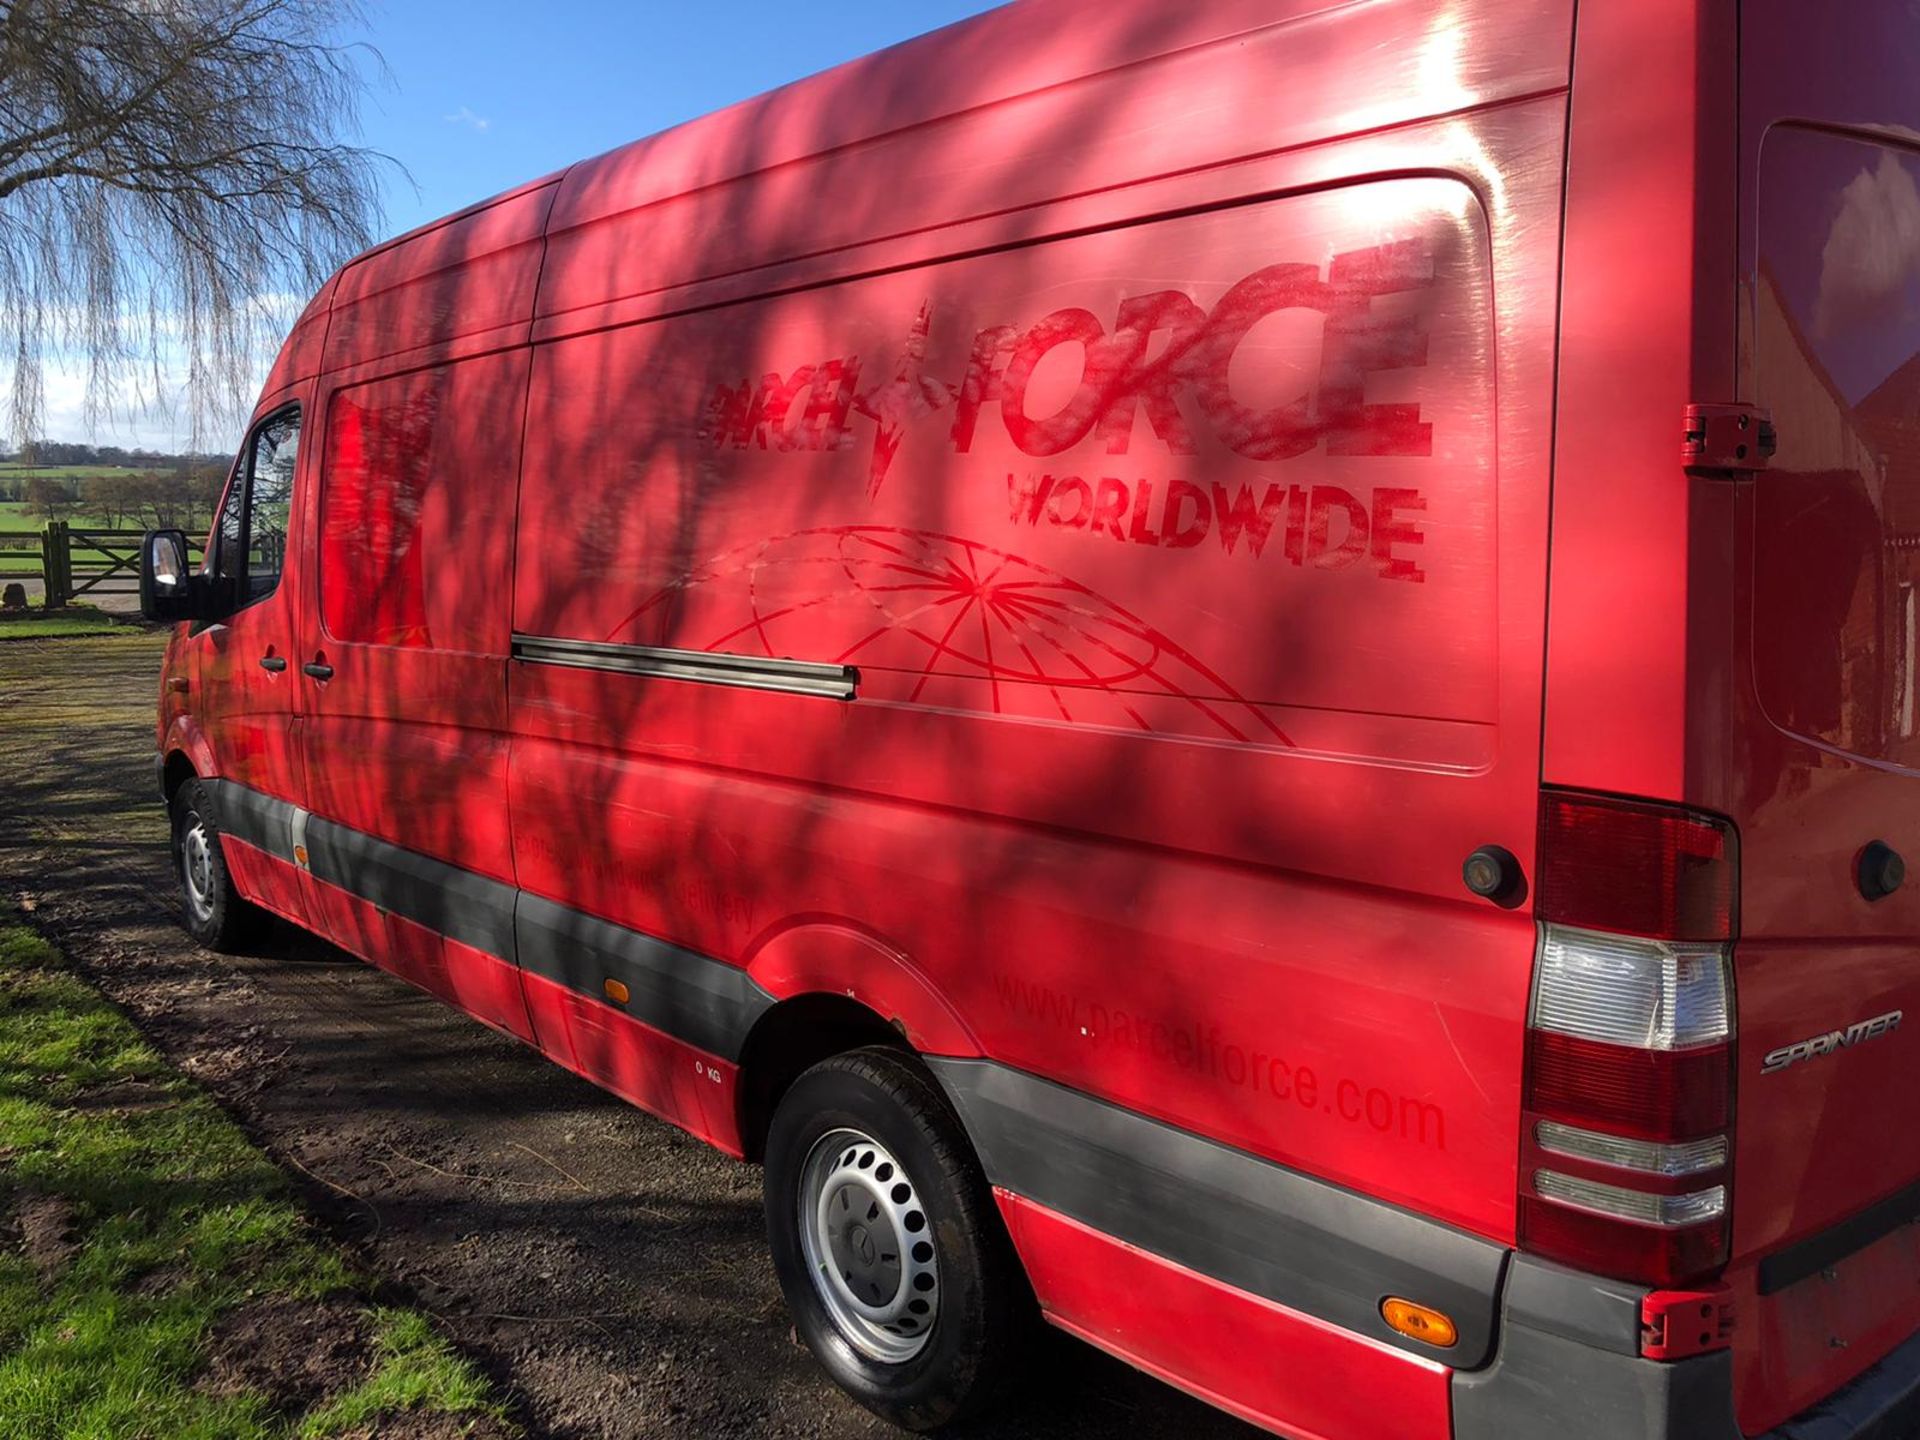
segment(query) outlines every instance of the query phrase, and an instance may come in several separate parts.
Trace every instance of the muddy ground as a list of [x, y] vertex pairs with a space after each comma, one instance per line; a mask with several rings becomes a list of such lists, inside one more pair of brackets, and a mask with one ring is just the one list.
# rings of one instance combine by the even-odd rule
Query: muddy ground
[[[795, 1342], [765, 1249], [757, 1168], [732, 1162], [396, 981], [313, 939], [281, 929], [256, 957], [216, 957], [197, 950], [176, 927], [163, 821], [150, 769], [160, 637], [138, 633], [93, 640], [0, 643], [0, 899], [19, 904], [182, 1068], [208, 1086], [292, 1174], [323, 1221], [399, 1293], [430, 1309], [504, 1387], [530, 1435], [560, 1437], [878, 1436], [899, 1434], [842, 1397]], [[974, 1436], [1245, 1440], [1257, 1433], [1065, 1337], [1051, 1336], [1024, 1403], [972, 1429]]]

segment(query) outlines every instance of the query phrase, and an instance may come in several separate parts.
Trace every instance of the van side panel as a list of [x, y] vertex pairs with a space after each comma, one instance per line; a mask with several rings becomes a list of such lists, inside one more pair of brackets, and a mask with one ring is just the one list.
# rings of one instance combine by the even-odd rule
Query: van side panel
[[[1531, 870], [1537, 801], [1549, 410], [1569, 13], [1561, 6], [1475, 17], [1390, 4], [1323, 14], [1233, 51], [1260, 134], [1207, 120], [1225, 56], [1194, 50], [870, 141], [812, 172], [804, 207], [767, 173], [668, 204], [634, 150], [564, 180], [539, 303], [517, 547], [511, 704], [514, 871], [526, 897], [581, 908], [653, 955], [654, 1013], [777, 942], [856, 932], [889, 951], [952, 1009], [955, 1033], [1009, 1118], [1028, 1097], [1089, 1118], [1099, 1165], [1024, 1166], [1017, 1121], [987, 1171], [1036, 1216], [1025, 1249], [1052, 1319], [1213, 1393], [1174, 1317], [1214, 1285], [1263, 1333], [1350, 1351], [1350, 1374], [1377, 1379], [1386, 1434], [1445, 1434], [1444, 1374], [1379, 1319], [1382, 1293], [1442, 1293], [1462, 1318], [1464, 1366], [1491, 1353], [1499, 1271], [1513, 1234], [1521, 1037], [1534, 940], [1529, 916], [1468, 899], [1459, 865], [1479, 844], [1504, 844]], [[1112, 1277], [1168, 1302], [1128, 1335], [1051, 1248], [1101, 1215]], [[1185, 1241], [1148, 1202], [1199, 1159], [1239, 1227]], [[1132, 185], [1141, 149], [1185, 144], [1176, 125], [1105, 130], [1137, 94], [1202, 117], [1187, 171]], [[1319, 1375], [1212, 1396], [1299, 1434], [1333, 1420]], [[564, 1026], [646, 1019], [577, 964], [549, 1007]], [[1006, 208], [941, 217], [901, 178], [959, 165]], [[1445, 117], [1343, 139], [1309, 127], [1312, 104], [1364, 131], [1335, 75], [1375, 120]], [[686, 1097], [635, 1083], [642, 1101], [697, 1127]]]
[[1355, 1345], [1345, 1332], [1219, 1284], [1001, 1190], [996, 1196], [1011, 1235], [1052, 1318], [1070, 1332], [1225, 1410], [1285, 1434], [1339, 1440], [1399, 1440], [1450, 1435], [1449, 1370], [1439, 1364], [1370, 1345]]
[[[322, 827], [307, 885], [318, 929], [346, 947], [526, 1040], [534, 1037], [515, 962], [510, 920], [513, 870], [507, 835], [506, 669], [514, 519], [529, 359], [526, 343], [552, 181], [525, 188], [381, 248], [346, 268], [337, 282], [311, 441], [319, 460], [302, 609], [301, 662], [327, 667], [325, 678], [302, 677], [308, 805]], [[475, 918], [475, 895], [505, 908], [505, 926]]]
[[549, 182], [522, 190], [425, 229], [357, 260], [341, 273], [335, 286], [326, 351], [326, 369], [332, 372], [378, 360], [399, 369], [399, 363], [453, 353], [474, 353], [524, 341], [540, 271], [543, 230], [558, 182]]
[[[1492, 272], [1485, 217], [1471, 189], [1454, 180], [1382, 180], [1120, 228], [570, 340], [541, 349], [536, 404], [543, 418], [575, 413], [597, 391], [624, 397], [607, 427], [535, 424], [535, 475], [607, 475], [613, 448], [623, 484], [591, 495], [590, 547], [519, 607], [516, 629], [528, 634], [857, 664], [862, 699], [981, 716], [1019, 716], [1061, 734], [1138, 731], [1280, 753], [1345, 754], [1456, 774], [1488, 766], [1497, 722], [1495, 586]], [[532, 534], [578, 533], [575, 492], [547, 483], [530, 489], [522, 511]], [[1203, 819], [1152, 815], [1144, 821], [1164, 841]], [[1271, 622], [1271, 644], [1245, 645], [1238, 625]], [[1208, 845], [1230, 851], [1259, 848], [1216, 832]], [[1063, 822], [1081, 802], [1060, 797]]]
[[[1045, 5], [1015, 5], [573, 167], [554, 205], [539, 311], [553, 333], [636, 319], [694, 301], [677, 292], [696, 282], [736, 282], [721, 294], [761, 294], [785, 282], [767, 267], [891, 239], [887, 264], [953, 253], [967, 224], [992, 218], [997, 241], [1021, 208], [1210, 167], [1565, 88], [1573, 7], [1565, 0], [1463, 5], [1437, 0], [1378, 0], [1360, 7], [1317, 0], [1244, 0], [1196, 5], [1114, 7], [1099, 0], [1059, 0]], [[646, 226], [647, 247], [629, 244], [633, 225]]]
[[277, 355], [262, 390], [263, 395], [276, 393], [320, 373], [324, 365], [325, 343], [329, 327], [331, 306], [338, 280], [337, 276], [328, 279], [305, 306]]
[[[522, 508], [515, 630], [526, 636], [798, 658], [858, 667], [862, 699], [844, 708], [806, 698], [634, 680], [523, 662], [514, 672], [515, 844], [521, 884], [709, 953], [745, 959], [757, 934], [797, 913], [848, 915], [887, 934], [1006, 1058], [1494, 1234], [1508, 1233], [1515, 1159], [1519, 1039], [1532, 938], [1524, 919], [1455, 903], [1460, 859], [1489, 838], [1530, 853], [1533, 769], [1492, 741], [1506, 721], [1494, 665], [1526, 662], [1500, 646], [1490, 584], [1487, 393], [1448, 396], [1432, 385], [1491, 343], [1488, 241], [1471, 191], [1441, 182], [1391, 183], [1189, 220], [1136, 228], [738, 310], [538, 347], [526, 470], [568, 482], [528, 487]], [[956, 454], [957, 402], [914, 415], [912, 375], [960, 389], [981, 333], [1005, 323], [1015, 339], [1057, 311], [1118, 318], [1138, 275], [1194, 275], [1159, 304], [1211, 314], [1266, 255], [1347, 254], [1390, 236], [1426, 250], [1442, 279], [1388, 299], [1382, 313], [1421, 317], [1431, 357], [1371, 393], [1420, 397], [1423, 455], [1364, 454], [1253, 463], [1233, 454], [1191, 396], [1178, 454], [1137, 414], [1120, 458], [1093, 431], [1062, 457], [1016, 454], [1000, 402], [983, 406], [969, 453]], [[788, 398], [772, 431], [760, 387], [858, 355], [875, 410], [897, 397], [916, 427], [891, 454], [855, 396], [833, 445], [802, 440], [807, 397]], [[1318, 382], [1318, 314], [1276, 314], [1257, 349], [1276, 399]], [[1442, 904], [1317, 885], [1280, 892], [1257, 867], [1278, 865], [1360, 886], [1377, 878], [1385, 836], [1409, 861], [1393, 882]], [[1045, 417], [1072, 405], [1072, 347], [1031, 379], [1030, 412]], [[1382, 1027], [1432, 1051], [1414, 1088], [1393, 1080], [1401, 1061], [1371, 1041]], [[1279, 996], [1316, 997], [1288, 1030], [1221, 1022], [1272, 1013]], [[973, 936], [999, 932], [1018, 965], [983, 973]], [[834, 797], [837, 790], [916, 801], [912, 811]], [[1518, 480], [1500, 496], [1522, 512], [1541, 495]], [[1447, 959], [1430, 970], [1412, 959], [1415, 933]], [[1069, 834], [1092, 830], [1152, 848], [1117, 849]], [[1180, 954], [1183, 984], [1167, 989], [1166, 954]], [[1199, 495], [1167, 517], [1175, 481]], [[1374, 542], [1403, 523], [1420, 543]], [[608, 417], [606, 427], [567, 424], [583, 410]]]
[[313, 611], [308, 618], [308, 655], [322, 657], [335, 674], [310, 689], [306, 726], [310, 807], [329, 820], [499, 881], [514, 877], [505, 824], [505, 676], [512, 517], [529, 354], [523, 349], [364, 383], [333, 386], [326, 395]]
[[520, 972], [527, 1009], [538, 1044], [550, 1058], [655, 1115], [668, 1118], [698, 1138], [735, 1157], [744, 1155], [739, 1128], [738, 1065], [625, 1014], [603, 994], [591, 996], [529, 968]]
[[293, 864], [230, 834], [222, 834], [222, 852], [237, 892], [251, 902], [297, 925], [309, 925], [302, 898], [302, 879]]
[[[313, 371], [301, 608], [303, 803], [255, 796], [262, 859], [297, 865], [305, 914], [329, 936], [733, 1154], [747, 1153], [749, 1036], [784, 1000], [854, 996], [916, 1044], [964, 1119], [1049, 1319], [1251, 1420], [1303, 1437], [1445, 1437], [1451, 1376], [1492, 1359], [1514, 1227], [1523, 1028], [1535, 938], [1525, 885], [1499, 907], [1464, 892], [1462, 859], [1499, 844], [1532, 876], [1541, 756], [1549, 479], [1573, 0], [1227, 0], [1205, 6], [1018, 5], [526, 186], [362, 256], [312, 306], [282, 364]], [[1443, 1357], [1383, 1320], [1389, 1294], [1443, 1307], [1460, 1331]]]
[[1647, 1], [1582, 9], [1575, 54], [1567, 187], [1567, 225], [1559, 361], [1543, 780], [1549, 784], [1727, 807], [1727, 758], [1722, 729], [1729, 682], [1731, 499], [1728, 487], [1688, 481], [1678, 455], [1687, 404], [1725, 402], [1733, 394], [1733, 72], [1736, 36], [1732, 0]]

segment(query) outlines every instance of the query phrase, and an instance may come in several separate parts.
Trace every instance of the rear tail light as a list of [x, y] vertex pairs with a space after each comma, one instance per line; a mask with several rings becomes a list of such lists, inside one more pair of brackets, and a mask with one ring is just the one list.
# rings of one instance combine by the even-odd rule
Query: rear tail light
[[1529, 1021], [1520, 1219], [1522, 1248], [1595, 1272], [1663, 1286], [1699, 1279], [1725, 1266], [1729, 1235], [1734, 1007], [1731, 948], [1737, 893], [1736, 838], [1727, 822], [1667, 806], [1551, 792], [1543, 798], [1538, 915], [1541, 924]]
[[1619, 1046], [1669, 1052], [1722, 1040], [1728, 1032], [1730, 991], [1726, 948], [1723, 944], [1680, 943], [1571, 929], [1549, 921], [1540, 944], [1530, 1022], [1537, 1028]]
[[1731, 938], [1738, 879], [1732, 828], [1725, 821], [1684, 809], [1610, 797], [1561, 793], [1544, 795], [1541, 821], [1540, 910], [1565, 925], [1682, 940], [1723, 940]]
[[1728, 1143], [1724, 1134], [1681, 1144], [1661, 1144], [1581, 1129], [1543, 1119], [1535, 1125], [1535, 1138], [1542, 1151], [1643, 1173], [1666, 1176], [1686, 1176], [1723, 1168], [1728, 1158]]
[[1724, 1217], [1726, 1210], [1726, 1193], [1724, 1185], [1676, 1195], [1660, 1195], [1541, 1170], [1535, 1173], [1536, 1188], [1543, 1198], [1597, 1215], [1626, 1219], [1639, 1224], [1672, 1228], [1692, 1225]]

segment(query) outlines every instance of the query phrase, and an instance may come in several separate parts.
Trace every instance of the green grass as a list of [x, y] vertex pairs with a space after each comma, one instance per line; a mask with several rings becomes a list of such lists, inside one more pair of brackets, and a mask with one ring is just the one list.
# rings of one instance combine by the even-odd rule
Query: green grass
[[117, 633], [126, 628], [96, 608], [84, 605], [73, 605], [59, 611], [33, 609], [22, 615], [0, 614], [0, 640], [72, 638]]
[[364, 1428], [381, 1414], [421, 1408], [444, 1413], [498, 1414], [485, 1381], [444, 1340], [425, 1317], [416, 1312], [388, 1309], [376, 1312], [376, 1347], [382, 1363], [365, 1384], [334, 1399], [305, 1418], [299, 1433], [303, 1440], [322, 1440], [357, 1427]]
[[66, 967], [58, 953], [28, 928], [0, 922], [0, 1203], [17, 1216], [23, 1200], [67, 1207], [71, 1251], [57, 1269], [33, 1263], [19, 1246], [0, 1249], [0, 1440], [38, 1440], [52, 1436], [187, 1440], [325, 1440], [386, 1412], [413, 1409], [498, 1421], [504, 1416], [482, 1377], [416, 1311], [367, 1308], [377, 1358], [368, 1378], [302, 1415], [278, 1414], [257, 1391], [221, 1394], [197, 1384], [222, 1316], [262, 1299], [361, 1303], [362, 1286], [340, 1256], [311, 1229], [281, 1173], [200, 1090], [168, 1067], [124, 1017]]
[[0, 478], [11, 479], [43, 478], [70, 479], [144, 472], [153, 467], [102, 465], [98, 464], [59, 466], [25, 465], [14, 463], [0, 463]]
[[[0, 501], [0, 531], [39, 531], [45, 528], [47, 517], [37, 510], [31, 510], [24, 502]], [[127, 520], [122, 527], [115, 527], [108, 516], [76, 510], [60, 515], [70, 526], [77, 529], [141, 528], [137, 522]]]

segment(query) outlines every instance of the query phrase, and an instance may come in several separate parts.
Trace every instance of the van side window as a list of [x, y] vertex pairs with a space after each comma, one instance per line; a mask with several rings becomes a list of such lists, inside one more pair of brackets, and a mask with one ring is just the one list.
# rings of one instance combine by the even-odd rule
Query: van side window
[[241, 605], [269, 597], [277, 587], [284, 561], [301, 424], [298, 408], [281, 411], [261, 424], [249, 437], [224, 498], [216, 529], [212, 571], [217, 578], [230, 583]]
[[439, 405], [384, 404], [398, 389], [395, 381], [338, 393], [329, 404], [325, 445], [321, 532], [321, 601], [323, 622], [330, 636], [345, 642], [414, 648], [434, 645], [426, 611], [422, 511], [430, 488], [433, 420]]
[[497, 654], [507, 649], [511, 535], [527, 360], [493, 355], [339, 389], [326, 403], [320, 500], [319, 579], [321, 621], [329, 637], [346, 644]]
[[1753, 490], [1754, 544], [1752, 650], [1759, 699], [1769, 719], [1784, 731], [1855, 756], [1907, 766], [1920, 762], [1914, 724], [1917, 687], [1912, 586], [1920, 582], [1920, 425], [1920, 343], [1912, 320], [1915, 289], [1895, 197], [1913, 197], [1920, 186], [1920, 160], [1906, 150], [1785, 125], [1770, 130], [1762, 151], [1758, 282], [1755, 295], [1755, 396], [1780, 423], [1780, 448]]
[[208, 573], [221, 580], [237, 584], [244, 576], [245, 525], [244, 516], [247, 487], [246, 455], [243, 449], [241, 460], [235, 467], [223, 497], [207, 562]]

